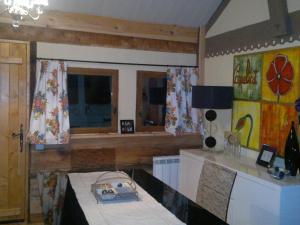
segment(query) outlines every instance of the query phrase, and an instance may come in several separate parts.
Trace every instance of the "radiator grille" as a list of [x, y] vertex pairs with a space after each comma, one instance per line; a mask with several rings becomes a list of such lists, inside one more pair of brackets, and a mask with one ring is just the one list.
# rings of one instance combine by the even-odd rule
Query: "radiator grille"
[[167, 156], [153, 157], [153, 176], [157, 178], [174, 189], [178, 191], [178, 182], [179, 164], [180, 160], [179, 159], [179, 155], [175, 155], [171, 156]]

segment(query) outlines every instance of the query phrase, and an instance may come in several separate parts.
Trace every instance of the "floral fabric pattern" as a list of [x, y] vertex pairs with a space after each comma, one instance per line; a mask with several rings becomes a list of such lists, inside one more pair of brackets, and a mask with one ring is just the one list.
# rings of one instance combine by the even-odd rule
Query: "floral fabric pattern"
[[65, 62], [40, 60], [37, 63], [37, 78], [30, 121], [29, 140], [31, 144], [65, 144], [69, 142], [70, 130], [68, 105], [67, 84], [67, 74], [66, 72], [67, 68]]
[[33, 108], [32, 113], [34, 118], [38, 118], [45, 112], [46, 106], [46, 98], [45, 94], [41, 94], [43, 93], [39, 91], [36, 95], [33, 103]]
[[167, 71], [167, 94], [165, 126], [165, 130], [170, 133], [177, 135], [184, 133], [196, 133], [199, 129], [198, 116], [197, 109], [192, 109], [192, 86], [197, 84], [198, 75], [197, 69], [191, 68], [169, 68]]
[[67, 181], [66, 174], [57, 172], [40, 172], [37, 176], [41, 201], [42, 208], [44, 217], [44, 225], [59, 225], [61, 217], [64, 201], [66, 187]]

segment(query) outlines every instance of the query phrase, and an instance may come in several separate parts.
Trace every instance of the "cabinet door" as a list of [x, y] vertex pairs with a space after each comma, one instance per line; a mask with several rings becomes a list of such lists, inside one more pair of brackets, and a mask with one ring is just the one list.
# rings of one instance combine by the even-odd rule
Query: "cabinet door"
[[238, 174], [236, 178], [232, 193], [228, 211], [227, 222], [231, 225], [272, 225], [279, 225], [280, 196], [279, 190], [263, 184], [252, 179], [248, 179], [244, 177], [242, 177]]
[[[0, 221], [19, 220], [23, 220], [25, 215], [26, 183], [26, 162], [25, 139], [26, 123], [28, 115], [27, 110], [27, 59], [28, 45], [24, 43], [0, 43], [0, 128], [0, 211]], [[24, 132], [21, 136], [21, 130]]]
[[184, 155], [180, 155], [180, 159], [179, 178], [179, 192], [181, 193], [193, 201], [196, 202], [196, 198], [199, 180], [204, 160], [202, 160], [198, 158], [194, 158]]

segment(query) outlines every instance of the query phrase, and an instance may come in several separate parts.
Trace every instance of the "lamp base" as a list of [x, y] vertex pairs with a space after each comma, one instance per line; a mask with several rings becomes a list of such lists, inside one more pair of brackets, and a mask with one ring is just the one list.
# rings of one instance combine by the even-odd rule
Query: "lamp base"
[[212, 148], [216, 146], [216, 139], [214, 137], [210, 136], [205, 139], [205, 144], [208, 148]]
[[214, 121], [217, 117], [216, 111], [212, 110], [208, 110], [205, 114], [206, 119], [211, 122], [212, 121]]

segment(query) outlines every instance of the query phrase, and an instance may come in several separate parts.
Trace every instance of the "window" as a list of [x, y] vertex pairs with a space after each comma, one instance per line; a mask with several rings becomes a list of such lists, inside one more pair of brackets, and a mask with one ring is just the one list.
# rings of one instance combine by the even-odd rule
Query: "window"
[[100, 69], [78, 68], [68, 68], [68, 89], [69, 105], [70, 121], [71, 133], [84, 133], [107, 132], [117, 132], [117, 111], [118, 83], [118, 70]]
[[166, 97], [167, 85], [166, 72], [139, 71], [138, 71], [137, 74], [137, 94], [136, 117], [136, 131], [163, 131], [165, 123], [166, 103]]

